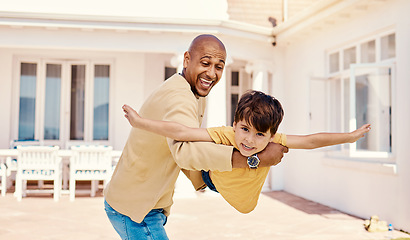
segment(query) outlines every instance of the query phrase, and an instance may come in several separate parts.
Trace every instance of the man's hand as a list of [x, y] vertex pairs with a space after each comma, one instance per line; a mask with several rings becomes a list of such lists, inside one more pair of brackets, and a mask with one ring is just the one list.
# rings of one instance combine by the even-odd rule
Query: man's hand
[[[257, 154], [260, 160], [259, 168], [260, 167], [265, 167], [272, 166], [276, 165], [281, 162], [281, 160], [283, 157], [284, 153], [288, 153], [288, 148], [276, 143], [269, 143], [265, 149], [261, 152]], [[249, 167], [247, 164], [247, 157], [242, 156], [239, 151], [235, 150], [234, 149], [232, 156], [232, 167], [235, 168], [244, 168]]]
[[280, 163], [282, 158], [283, 158], [284, 154], [288, 152], [288, 148], [276, 143], [275, 143], [270, 142], [267, 146], [263, 151], [257, 154], [260, 160], [260, 162], [259, 167], [263, 167], [274, 166]]

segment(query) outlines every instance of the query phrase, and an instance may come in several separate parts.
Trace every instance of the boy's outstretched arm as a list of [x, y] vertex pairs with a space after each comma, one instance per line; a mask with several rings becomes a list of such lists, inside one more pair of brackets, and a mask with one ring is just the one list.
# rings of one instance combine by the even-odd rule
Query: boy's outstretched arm
[[127, 105], [123, 105], [122, 107], [126, 117], [131, 125], [133, 127], [145, 130], [179, 141], [207, 141], [212, 142], [212, 140], [205, 128], [191, 128], [181, 124], [174, 122], [154, 120], [143, 118], [131, 107]]
[[[142, 118], [134, 109], [127, 105], [122, 106], [125, 116], [133, 127], [138, 128], [168, 137], [178, 141], [206, 141], [213, 142], [206, 129], [204, 128], [191, 128], [175, 122], [153, 120]], [[269, 143], [267, 147], [262, 152], [258, 153], [261, 162], [259, 166], [264, 167], [275, 165], [279, 163], [283, 157], [284, 153], [288, 152], [288, 148], [276, 143]], [[247, 168], [246, 157], [242, 156], [238, 150], [234, 150], [232, 156], [232, 168]]]
[[321, 133], [306, 135], [287, 135], [287, 147], [295, 149], [311, 149], [340, 144], [348, 143], [352, 143], [363, 137], [365, 133], [369, 132], [371, 128], [371, 124], [366, 124], [354, 131], [349, 133]]

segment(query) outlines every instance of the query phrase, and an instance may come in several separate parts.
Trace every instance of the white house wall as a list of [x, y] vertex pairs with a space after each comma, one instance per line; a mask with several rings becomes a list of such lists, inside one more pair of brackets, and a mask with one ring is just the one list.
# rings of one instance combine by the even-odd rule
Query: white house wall
[[[410, 110], [409, 106], [410, 98], [409, 92], [410, 60], [410, 19], [408, 15], [410, 8], [410, 1], [405, 0], [397, 1], [381, 1], [369, 10], [359, 10], [347, 18], [341, 18], [333, 24], [321, 25], [317, 28], [311, 26], [298, 36], [283, 38], [278, 37], [277, 55], [284, 55], [285, 64], [274, 77], [284, 83], [284, 98], [280, 99], [284, 105], [285, 111], [284, 123], [281, 130], [289, 134], [305, 134], [313, 132], [329, 130], [323, 121], [311, 121], [309, 114], [311, 106], [321, 119], [326, 119], [325, 112], [326, 102], [316, 100], [314, 105], [311, 104], [310, 92], [322, 97], [324, 88], [310, 89], [313, 85], [311, 79], [319, 79], [326, 76], [325, 68], [326, 51], [338, 47], [347, 45], [358, 41], [363, 38], [387, 29], [394, 29], [396, 33], [396, 87], [393, 91], [393, 97], [396, 101], [393, 123], [394, 129], [393, 143], [396, 147], [395, 156], [395, 165], [385, 166], [375, 163], [363, 163], [346, 159], [338, 159], [327, 157], [325, 150], [291, 150], [280, 165], [284, 170], [284, 190], [306, 198], [363, 218], [368, 218], [373, 215], [377, 215], [399, 229], [410, 230], [410, 190], [408, 186], [410, 179], [410, 152], [408, 142]], [[397, 173], [393, 171], [397, 166]]]
[[[0, 70], [0, 78], [2, 85], [0, 92], [2, 103], [0, 109], [6, 115], [0, 120], [2, 124], [0, 128], [5, 134], [0, 139], [0, 147], [7, 148], [14, 137], [10, 132], [16, 129], [11, 127], [18, 120], [13, 118], [12, 100], [16, 97], [11, 92], [13, 86], [12, 82], [16, 80], [13, 70], [16, 66], [13, 60], [16, 56], [29, 57], [79, 60], [96, 59], [108, 60], [113, 63], [111, 91], [113, 95], [111, 113], [113, 122], [110, 123], [110, 143], [117, 149], [121, 149], [128, 135], [129, 127], [123, 116], [121, 109], [122, 104], [127, 103], [138, 109], [143, 101], [164, 78], [164, 67], [175, 67], [172, 58], [176, 56], [179, 61], [194, 37], [202, 33], [214, 33], [226, 44], [228, 55], [228, 64], [237, 60], [253, 61], [271, 58], [273, 50], [270, 40], [267, 36], [244, 32], [237, 29], [231, 29], [220, 26], [190, 26], [178, 25], [181, 31], [171, 32], [162, 32], [157, 29], [152, 31], [144, 31], [134, 26], [128, 30], [107, 26], [111, 24], [91, 21], [75, 21], [75, 17], [80, 18], [82, 16], [63, 16], [56, 17], [57, 20], [39, 20], [31, 15], [31, 20], [20, 20], [24, 22], [21, 26], [19, 18], [13, 18], [8, 22], [0, 22], [0, 31], [2, 38], [0, 38], [0, 58], [2, 66]], [[212, 126], [226, 124], [226, 119], [219, 117], [225, 115], [226, 107], [217, 99], [225, 99], [225, 90], [211, 96], [215, 106], [210, 103], [208, 109], [213, 110], [208, 114]], [[189, 32], [183, 32], [185, 28], [189, 28]], [[69, 18], [69, 20], [58, 20], [61, 18]], [[226, 83], [223, 79], [219, 86]], [[162, 24], [152, 24], [157, 27]]]

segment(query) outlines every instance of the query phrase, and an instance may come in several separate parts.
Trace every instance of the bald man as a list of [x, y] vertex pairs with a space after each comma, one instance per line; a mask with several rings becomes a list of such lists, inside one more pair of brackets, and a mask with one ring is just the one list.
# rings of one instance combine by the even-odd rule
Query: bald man
[[[170, 212], [175, 184], [181, 169], [191, 181], [196, 190], [202, 189], [206, 186], [199, 171], [204, 170], [230, 171], [234, 168], [244, 168], [248, 166], [244, 157], [231, 146], [220, 145], [208, 142], [180, 142], [133, 127], [110, 182], [104, 190], [106, 213], [114, 228], [122, 239], [168, 239], [164, 227]], [[181, 74], [176, 74], [168, 79], [152, 93], [144, 103], [139, 112], [142, 117], [151, 119], [177, 122], [190, 127], [200, 127], [205, 109], [205, 98], [221, 78], [225, 65], [226, 51], [222, 42], [213, 35], [199, 35], [192, 42], [187, 52], [184, 53], [183, 70]], [[261, 167], [275, 165], [280, 162], [286, 149], [280, 145], [272, 143], [259, 155]]]

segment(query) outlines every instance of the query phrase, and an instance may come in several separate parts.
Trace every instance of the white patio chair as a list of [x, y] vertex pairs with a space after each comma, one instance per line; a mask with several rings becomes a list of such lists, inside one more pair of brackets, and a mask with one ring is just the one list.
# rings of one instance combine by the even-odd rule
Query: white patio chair
[[[98, 146], [102, 145], [98, 142], [96, 141], [89, 142], [85, 141], [67, 141], [65, 144], [65, 149], [71, 149], [71, 147], [76, 146]], [[69, 169], [69, 162], [65, 161], [63, 161], [63, 183], [62, 187], [64, 191], [68, 189], [68, 185], [69, 175], [70, 174]]]
[[[17, 169], [17, 159], [8, 157], [6, 160], [7, 174], [7, 179], [8, 177], [7, 184], [8, 184], [7, 188], [9, 188], [13, 185], [13, 181], [16, 179], [15, 176]], [[17, 149], [17, 146], [42, 146], [44, 145], [43, 141], [42, 141], [35, 139], [24, 139], [26, 140], [20, 139], [21, 140], [15, 139], [17, 140], [11, 140], [10, 143], [10, 149]], [[43, 189], [44, 185], [44, 181], [40, 180], [39, 182], [38, 180], [38, 187]]]
[[44, 146], [17, 146], [18, 153], [17, 164], [15, 195], [20, 202], [23, 196], [30, 191], [47, 192], [51, 192], [45, 189], [35, 190], [27, 190], [27, 180], [52, 180], [54, 187], [52, 191], [54, 200], [58, 201], [61, 194], [62, 172], [62, 161], [58, 154], [59, 146], [52, 147]]
[[98, 182], [103, 179], [104, 183], [104, 187], [108, 182], [112, 174], [112, 158], [111, 154], [112, 148], [111, 146], [71, 146], [72, 156], [70, 160], [70, 177], [69, 184], [70, 200], [74, 201], [75, 197], [76, 185], [76, 181], [91, 181], [91, 192], [90, 196], [94, 197], [98, 188]]

